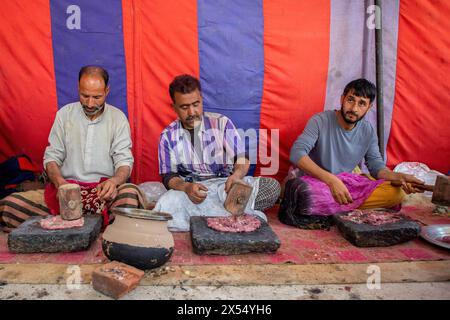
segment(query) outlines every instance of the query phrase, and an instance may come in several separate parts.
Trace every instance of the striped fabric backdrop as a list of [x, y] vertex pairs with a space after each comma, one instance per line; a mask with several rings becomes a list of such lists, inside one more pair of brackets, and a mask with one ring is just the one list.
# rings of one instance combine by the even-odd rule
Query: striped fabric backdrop
[[[279, 146], [280, 164], [275, 176], [282, 180], [290, 166], [288, 159], [290, 146], [313, 114], [328, 109], [338, 109], [341, 92], [347, 82], [362, 76], [375, 82], [375, 41], [373, 0], [189, 0], [185, 1], [167, 0], [140, 1], [136, 0], [3, 0], [0, 18], [0, 161], [24, 152], [40, 165], [56, 110], [65, 104], [77, 100], [77, 75], [81, 65], [94, 64], [106, 67], [110, 73], [111, 91], [108, 102], [120, 108], [128, 117], [132, 131], [135, 166], [133, 173], [134, 183], [158, 179], [157, 144], [161, 130], [176, 117], [170, 107], [168, 86], [173, 77], [181, 73], [189, 73], [200, 77], [203, 90], [205, 110], [227, 114], [240, 129], [269, 129], [267, 144], [258, 132], [262, 149], [269, 148], [272, 142], [271, 129], [279, 129]], [[387, 164], [390, 168], [403, 161], [419, 161], [446, 174], [450, 169], [450, 59], [450, 1], [383, 0], [384, 93]], [[374, 107], [366, 117], [375, 127], [376, 111]], [[256, 174], [269, 165], [265, 159], [260, 158]], [[250, 153], [257, 154], [255, 147], [251, 146]]]

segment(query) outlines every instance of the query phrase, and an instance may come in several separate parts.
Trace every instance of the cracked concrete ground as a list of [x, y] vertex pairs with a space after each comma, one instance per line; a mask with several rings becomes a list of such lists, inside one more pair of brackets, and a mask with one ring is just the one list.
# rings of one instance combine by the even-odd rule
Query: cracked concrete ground
[[[423, 282], [419, 283], [382, 283], [380, 289], [369, 290], [366, 284], [324, 285], [284, 285], [262, 286], [140, 286], [120, 299], [124, 300], [256, 300], [323, 300], [327, 299], [364, 300], [394, 300], [415, 299], [426, 300], [431, 299], [450, 300], [450, 282]], [[90, 284], [81, 284], [78, 289], [74, 288], [69, 288], [65, 285], [27, 284], [5, 284], [0, 286], [0, 299], [17, 300], [96, 300], [111, 299], [94, 290]]]

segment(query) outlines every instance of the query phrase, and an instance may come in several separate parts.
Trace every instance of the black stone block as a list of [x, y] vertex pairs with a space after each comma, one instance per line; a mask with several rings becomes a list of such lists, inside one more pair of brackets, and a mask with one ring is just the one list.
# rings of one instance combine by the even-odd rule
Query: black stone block
[[207, 226], [207, 217], [196, 216], [190, 218], [190, 229], [193, 248], [195, 253], [201, 255], [227, 255], [262, 252], [275, 252], [280, 247], [281, 243], [277, 236], [266, 222], [261, 219], [261, 227], [252, 232], [239, 233], [221, 232], [212, 229]]
[[420, 233], [420, 225], [414, 221], [404, 218], [396, 222], [377, 226], [362, 223], [360, 224], [342, 219], [342, 216], [348, 213], [343, 213], [334, 215], [334, 220], [343, 237], [356, 246], [361, 247], [382, 247], [394, 245], [409, 241], [417, 237]]
[[10, 252], [17, 253], [38, 253], [43, 252], [47, 253], [62, 252], [69, 252], [87, 250], [90, 245], [99, 235], [102, 225], [102, 216], [98, 215], [84, 215], [84, 225], [80, 227], [58, 230], [48, 230], [41, 227], [39, 222], [43, 217], [33, 217], [28, 219], [8, 235], [8, 246]]

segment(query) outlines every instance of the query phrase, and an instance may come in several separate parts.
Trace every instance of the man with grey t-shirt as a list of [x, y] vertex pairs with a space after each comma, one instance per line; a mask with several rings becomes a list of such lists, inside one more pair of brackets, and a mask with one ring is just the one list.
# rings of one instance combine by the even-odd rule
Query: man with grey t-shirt
[[313, 177], [323, 182], [328, 186], [335, 201], [341, 205], [346, 205], [353, 202], [352, 196], [348, 186], [337, 175], [345, 172], [349, 173], [364, 159], [372, 178], [385, 180], [386, 182], [379, 184], [373, 192], [367, 195], [367, 198], [359, 208], [391, 207], [401, 203], [404, 195], [400, 188], [392, 186], [389, 181], [398, 180], [402, 182], [402, 189], [407, 193], [422, 192], [418, 189], [413, 187], [411, 183], [424, 183], [411, 175], [393, 172], [386, 167], [378, 148], [377, 137], [372, 125], [363, 119], [371, 108], [376, 95], [376, 87], [366, 79], [358, 79], [347, 84], [341, 97], [341, 110], [327, 111], [314, 115], [309, 121], [303, 132], [296, 140], [291, 149], [290, 156], [290, 161], [300, 169], [302, 173]]

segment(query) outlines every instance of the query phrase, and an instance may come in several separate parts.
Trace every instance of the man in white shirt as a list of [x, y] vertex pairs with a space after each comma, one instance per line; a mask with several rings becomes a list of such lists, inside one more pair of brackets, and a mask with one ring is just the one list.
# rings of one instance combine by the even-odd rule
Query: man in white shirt
[[[44, 155], [44, 167], [51, 183], [46, 187], [45, 194], [43, 190], [12, 194], [4, 199], [0, 205], [0, 220], [10, 228], [17, 226], [31, 216], [54, 214], [59, 212], [55, 195], [58, 188], [66, 183], [76, 183], [80, 185], [82, 190], [82, 196], [89, 194], [91, 199], [88, 201], [83, 198], [83, 212], [98, 213], [105, 209], [117, 206], [126, 207], [145, 207], [145, 199], [137, 186], [125, 183], [131, 174], [134, 159], [131, 152], [132, 146], [129, 123], [124, 113], [117, 108], [105, 102], [110, 89], [108, 85], [109, 75], [105, 69], [95, 66], [86, 66], [80, 69], [79, 78], [79, 101], [64, 106], [57, 112], [55, 120], [49, 136], [49, 142]], [[87, 202], [95, 202], [95, 207]]]

